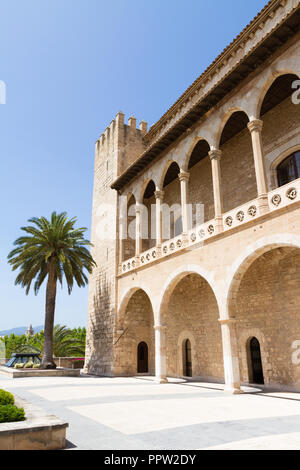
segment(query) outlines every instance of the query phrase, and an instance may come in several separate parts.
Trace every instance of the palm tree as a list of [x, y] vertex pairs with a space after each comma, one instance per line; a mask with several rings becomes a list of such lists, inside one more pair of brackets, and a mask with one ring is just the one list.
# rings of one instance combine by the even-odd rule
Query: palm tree
[[86, 228], [75, 229], [76, 218], [68, 219], [65, 212], [58, 214], [53, 211], [50, 221], [44, 217], [32, 218], [27, 221], [33, 225], [20, 228], [27, 234], [17, 239], [13, 244], [17, 247], [8, 254], [8, 261], [13, 271], [19, 269], [15, 284], [26, 288], [26, 296], [29, 292], [32, 282], [34, 281], [34, 291], [36, 295], [45, 279], [47, 278], [44, 335], [43, 359], [41, 367], [47, 369], [56, 368], [53, 359], [53, 334], [57, 281], [62, 285], [64, 276], [70, 295], [73, 287], [74, 279], [79, 287], [83, 287], [89, 282], [84, 270], [91, 274], [93, 268], [96, 264], [86, 246], [91, 246], [90, 242], [83, 237]]
[[[74, 333], [74, 331], [66, 327], [68, 326], [56, 324], [53, 329], [53, 355], [55, 358], [62, 357], [72, 357], [79, 356], [81, 357], [85, 355], [85, 337], [83, 338], [77, 337]], [[29, 338], [22, 336], [23, 343], [13, 349], [15, 353], [42, 353], [44, 346], [44, 332], [43, 330], [34, 336]]]

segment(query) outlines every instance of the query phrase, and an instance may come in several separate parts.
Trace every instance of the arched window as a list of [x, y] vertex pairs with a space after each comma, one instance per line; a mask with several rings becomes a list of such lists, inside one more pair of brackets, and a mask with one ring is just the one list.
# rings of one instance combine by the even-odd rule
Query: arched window
[[300, 150], [291, 155], [285, 159], [278, 165], [277, 169], [277, 173], [278, 185], [282, 186], [300, 177]]
[[192, 377], [192, 356], [191, 343], [189, 339], [188, 339], [183, 342], [183, 375], [186, 377]]
[[148, 347], [146, 343], [145, 342], [141, 342], [138, 346], [138, 365], [137, 369], [138, 373], [148, 373]]
[[250, 347], [250, 361], [251, 367], [250, 382], [257, 384], [264, 384], [264, 380], [261, 355], [260, 344], [257, 338], [253, 337], [250, 341], [249, 345]]

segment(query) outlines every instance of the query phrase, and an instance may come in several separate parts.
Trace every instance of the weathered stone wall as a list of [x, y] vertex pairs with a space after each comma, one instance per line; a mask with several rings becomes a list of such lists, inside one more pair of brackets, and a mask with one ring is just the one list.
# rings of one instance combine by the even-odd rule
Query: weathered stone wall
[[[128, 166], [138, 153], [142, 153], [143, 145], [141, 131], [135, 129], [131, 126], [124, 125], [124, 115], [120, 112], [96, 143], [93, 199], [92, 220], [92, 235], [91, 239], [93, 244], [92, 253], [97, 265], [90, 277], [88, 311], [87, 345], [85, 365], [85, 370], [91, 373], [113, 375], [113, 337], [116, 303], [116, 276], [119, 259], [119, 225], [117, 221], [119, 213], [118, 200], [118, 193], [110, 188], [112, 183], [124, 168]], [[131, 247], [135, 241], [131, 241]]]
[[118, 174], [120, 175], [142, 154], [145, 149], [145, 145], [143, 141], [143, 135], [141, 131], [136, 128], [136, 123], [135, 121], [130, 125], [124, 125], [123, 130], [120, 141], [120, 155], [118, 169]]
[[145, 292], [140, 290], [135, 292], [129, 301], [128, 305], [124, 314], [117, 322], [116, 326], [117, 330], [115, 337], [115, 360], [114, 371], [116, 375], [137, 375], [137, 351], [139, 343], [144, 342], [148, 345], [148, 354], [149, 374], [155, 374], [154, 333], [154, 324], [153, 313], [150, 301]]
[[204, 279], [197, 275], [193, 274], [187, 276], [178, 283], [173, 292], [170, 298], [168, 307], [163, 319], [163, 322], [166, 326], [167, 364], [167, 376], [184, 376], [182, 362], [183, 344], [186, 339], [190, 339], [192, 346], [192, 364], [193, 376], [211, 377], [220, 378], [224, 377], [223, 367], [222, 346], [221, 332], [220, 325], [218, 321], [218, 306], [212, 290]]
[[256, 181], [255, 176], [253, 153], [250, 133], [248, 127], [221, 146], [222, 153], [221, 162], [222, 193], [223, 197], [223, 210], [226, 212], [240, 205], [257, 197]]
[[294, 384], [300, 386], [300, 369], [292, 361], [292, 342], [300, 340], [300, 313], [299, 309], [300, 301], [300, 250], [291, 248], [279, 248], [271, 251], [262, 256], [253, 263], [245, 274], [241, 283], [237, 299], [237, 331], [239, 346], [240, 368], [242, 380], [248, 382], [250, 377], [251, 382], [251, 370], [249, 371], [249, 351], [247, 347], [247, 342], [251, 337], [255, 337], [260, 341], [264, 378], [266, 383], [281, 384]]
[[193, 209], [193, 213], [192, 228], [197, 224], [211, 220], [214, 216], [214, 205], [212, 185], [212, 178], [211, 163], [209, 155], [195, 165], [190, 169], [190, 177], [188, 187], [189, 191], [189, 195], [188, 199], [190, 204], [203, 204], [204, 216], [203, 221], [196, 221], [196, 211], [194, 206]]

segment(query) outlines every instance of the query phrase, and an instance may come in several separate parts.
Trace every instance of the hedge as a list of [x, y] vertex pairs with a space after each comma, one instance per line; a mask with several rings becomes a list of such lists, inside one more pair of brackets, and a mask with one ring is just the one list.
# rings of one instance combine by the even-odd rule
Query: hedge
[[14, 405], [14, 397], [11, 393], [6, 391], [2, 389], [0, 389], [0, 405]]
[[0, 423], [14, 422], [19, 421], [24, 421], [25, 419], [25, 413], [23, 408], [18, 408], [17, 406], [13, 405], [0, 405]]

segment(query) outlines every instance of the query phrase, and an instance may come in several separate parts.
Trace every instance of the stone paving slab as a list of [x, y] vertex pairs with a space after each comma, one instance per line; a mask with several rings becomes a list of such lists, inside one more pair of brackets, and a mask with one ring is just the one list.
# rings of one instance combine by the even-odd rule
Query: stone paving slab
[[72, 377], [29, 377], [19, 381], [3, 375], [0, 379], [0, 387], [17, 394], [35, 405], [44, 408], [47, 413], [60, 416], [62, 420], [68, 422], [67, 439], [78, 449], [131, 450], [131, 449], [168, 450], [183, 449], [300, 449], [300, 397], [298, 393], [285, 392], [269, 393], [257, 388], [243, 387], [245, 394], [234, 396], [223, 392], [222, 384], [199, 382], [187, 382], [180, 380], [171, 380], [169, 384], [159, 385], [152, 379], [137, 378]]

